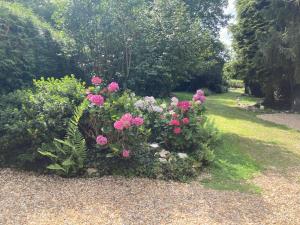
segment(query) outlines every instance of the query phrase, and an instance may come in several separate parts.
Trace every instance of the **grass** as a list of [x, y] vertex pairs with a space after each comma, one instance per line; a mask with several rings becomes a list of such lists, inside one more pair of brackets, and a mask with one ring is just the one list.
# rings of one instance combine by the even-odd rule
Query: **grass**
[[[206, 186], [212, 188], [226, 190], [236, 190], [244, 192], [260, 193], [260, 188], [251, 183], [251, 178], [267, 169], [273, 169], [281, 173], [285, 174], [288, 169], [300, 165], [300, 132], [293, 130], [281, 125], [277, 125], [257, 118], [255, 113], [238, 108], [236, 99], [239, 97], [242, 104], [250, 104], [254, 103], [259, 99], [241, 96], [241, 90], [237, 89], [224, 94], [209, 96], [206, 105], [209, 118], [213, 120], [220, 131], [222, 135], [222, 143], [216, 150], [216, 159], [208, 170], [212, 177], [202, 180], [202, 183]], [[180, 99], [191, 99], [191, 93], [175, 93]]]

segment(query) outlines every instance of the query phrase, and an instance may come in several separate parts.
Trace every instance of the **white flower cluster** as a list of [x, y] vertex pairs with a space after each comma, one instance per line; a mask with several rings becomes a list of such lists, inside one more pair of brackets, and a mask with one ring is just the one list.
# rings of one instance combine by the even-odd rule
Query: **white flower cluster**
[[137, 108], [141, 110], [147, 110], [149, 112], [155, 112], [162, 113], [164, 105], [162, 103], [162, 106], [158, 106], [156, 101], [154, 97], [150, 96], [152, 97], [145, 96], [143, 100], [139, 100], [133, 105]]
[[178, 98], [174, 97], [171, 99], [171, 106], [176, 107], [177, 106], [179, 102]]

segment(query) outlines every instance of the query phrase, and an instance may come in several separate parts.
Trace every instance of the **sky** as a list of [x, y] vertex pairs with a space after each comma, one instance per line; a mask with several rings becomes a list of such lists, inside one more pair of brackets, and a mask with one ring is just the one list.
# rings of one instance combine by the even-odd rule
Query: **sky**
[[[220, 38], [223, 43], [230, 48], [232, 42], [232, 38], [230, 32], [229, 32], [227, 27], [223, 28], [222, 28], [220, 32]], [[236, 21], [236, 13], [235, 4], [235, 0], [230, 0], [227, 2], [229, 2], [228, 6], [225, 10], [226, 15], [227, 14], [230, 14], [234, 17], [228, 22], [231, 23], [235, 23]]]

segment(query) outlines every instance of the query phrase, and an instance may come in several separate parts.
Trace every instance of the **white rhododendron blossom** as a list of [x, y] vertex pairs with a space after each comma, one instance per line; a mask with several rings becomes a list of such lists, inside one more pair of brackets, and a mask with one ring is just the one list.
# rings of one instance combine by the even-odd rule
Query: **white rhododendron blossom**
[[174, 97], [171, 99], [171, 106], [175, 106], [176, 107], [179, 102], [178, 98]]
[[152, 96], [151, 97], [147, 96], [144, 98], [145, 101], [151, 104], [155, 104], [156, 102], [155, 98]]
[[163, 108], [162, 108], [158, 106], [153, 106], [153, 108], [152, 108], [154, 112], [158, 112], [159, 113], [163, 112]]
[[152, 97], [147, 96], [142, 100], [138, 100], [134, 105], [137, 109], [149, 111], [147, 112], [154, 112], [161, 113], [163, 112], [163, 108], [162, 107], [157, 105], [155, 98], [151, 96]]
[[139, 100], [133, 105], [137, 108], [143, 110], [145, 109], [145, 105], [143, 100]]

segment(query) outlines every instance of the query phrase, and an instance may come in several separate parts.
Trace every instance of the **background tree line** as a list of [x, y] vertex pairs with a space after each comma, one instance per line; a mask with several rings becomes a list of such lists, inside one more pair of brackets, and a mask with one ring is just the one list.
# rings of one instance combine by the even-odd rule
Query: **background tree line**
[[219, 29], [228, 21], [228, 16], [224, 14], [223, 9], [228, 0], [205, 0], [199, 1], [189, 0], [90, 0], [12, 0], [0, 2], [0, 36], [1, 40], [0, 49], [0, 70], [2, 93], [31, 84], [31, 80], [40, 76], [53, 76], [58, 77], [70, 73], [74, 73], [79, 77], [87, 80], [93, 73], [99, 74], [105, 78], [119, 81], [123, 86], [144, 95], [166, 96], [174, 89], [191, 90], [201, 87], [208, 87], [215, 91], [219, 92], [223, 90], [222, 68], [225, 62], [226, 52], [219, 39]]
[[232, 27], [234, 39], [234, 56], [228, 67], [233, 77], [244, 79], [246, 87], [246, 92], [260, 97], [264, 96], [266, 105], [276, 107], [292, 108], [298, 111], [300, 110], [300, 0], [237, 0], [238, 23]]

